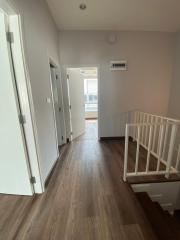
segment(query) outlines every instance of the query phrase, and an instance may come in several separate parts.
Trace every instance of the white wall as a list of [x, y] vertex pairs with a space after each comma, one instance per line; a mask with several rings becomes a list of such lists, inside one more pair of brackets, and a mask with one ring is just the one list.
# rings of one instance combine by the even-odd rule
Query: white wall
[[[60, 60], [65, 70], [65, 66], [99, 66], [100, 76], [99, 89], [100, 93], [99, 100], [99, 111], [100, 133], [100, 137], [111, 136], [116, 136], [120, 135], [120, 113], [126, 111], [134, 109], [140, 109], [148, 112], [166, 115], [168, 106], [170, 88], [170, 84], [172, 79], [173, 54], [174, 46], [174, 34], [153, 32], [118, 32], [118, 42], [115, 44], [109, 44], [107, 40], [108, 32], [104, 31], [62, 31], [60, 34]], [[123, 59], [128, 60], [128, 71], [121, 72], [119, 71], [109, 71], [110, 60], [121, 60]], [[66, 81], [64, 75], [64, 83], [66, 114], [68, 113], [67, 95], [66, 88]]]
[[176, 34], [175, 50], [174, 67], [174, 74], [172, 83], [171, 88], [169, 105], [168, 114], [168, 116], [175, 118], [180, 119], [180, 105], [179, 107], [180, 101], [180, 32]]
[[25, 43], [25, 50], [29, 73], [33, 99], [35, 112], [35, 117], [37, 128], [39, 149], [40, 159], [40, 165], [42, 176], [44, 182], [57, 157], [56, 144], [54, 124], [53, 117], [53, 111], [52, 104], [48, 104], [46, 101], [46, 97], [51, 98], [50, 80], [49, 57], [58, 65], [59, 61], [58, 54], [58, 31], [53, 21], [46, 3], [44, 0], [30, 0], [26, 1], [22, 0], [11, 0], [13, 5], [22, 17], [24, 39]]

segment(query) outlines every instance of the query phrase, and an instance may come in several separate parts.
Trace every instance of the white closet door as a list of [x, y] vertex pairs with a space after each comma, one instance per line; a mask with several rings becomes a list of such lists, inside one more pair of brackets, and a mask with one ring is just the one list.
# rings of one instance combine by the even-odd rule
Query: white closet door
[[12, 194], [27, 195], [32, 195], [33, 191], [32, 186], [30, 182], [30, 175], [29, 166], [22, 127], [19, 121], [19, 107], [14, 76], [13, 71], [11, 58], [10, 51], [10, 47], [8, 43], [6, 33], [8, 28], [6, 16], [0, 11], [0, 84], [1, 82], [0, 89], [0, 193]]
[[76, 138], [85, 132], [85, 113], [84, 94], [84, 81], [83, 77], [80, 72], [80, 69], [69, 69], [68, 72], [69, 77], [68, 82], [69, 87], [70, 107], [70, 114], [72, 130], [72, 139], [74, 139]]

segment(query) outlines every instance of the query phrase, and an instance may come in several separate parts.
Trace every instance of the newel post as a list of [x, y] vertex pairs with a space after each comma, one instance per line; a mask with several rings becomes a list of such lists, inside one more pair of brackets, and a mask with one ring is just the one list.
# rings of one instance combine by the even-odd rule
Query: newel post
[[168, 156], [167, 160], [166, 173], [166, 178], [169, 178], [171, 166], [172, 164], [173, 154], [175, 142], [177, 130], [177, 125], [175, 122], [172, 126], [170, 141], [169, 148]]

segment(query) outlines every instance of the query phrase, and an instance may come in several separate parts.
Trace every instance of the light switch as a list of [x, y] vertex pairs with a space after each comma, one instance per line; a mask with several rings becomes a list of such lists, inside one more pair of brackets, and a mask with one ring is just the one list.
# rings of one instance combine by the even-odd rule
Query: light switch
[[48, 103], [51, 103], [51, 98], [46, 98], [46, 102]]

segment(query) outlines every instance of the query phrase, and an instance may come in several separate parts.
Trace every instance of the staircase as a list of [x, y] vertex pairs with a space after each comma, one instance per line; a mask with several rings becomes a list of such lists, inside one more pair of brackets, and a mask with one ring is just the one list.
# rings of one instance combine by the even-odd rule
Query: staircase
[[[148, 219], [156, 235], [158, 240], [180, 240], [180, 223], [178, 219], [179, 215], [179, 214], [170, 215], [168, 211], [164, 211], [160, 205], [159, 203], [155, 202], [152, 201], [146, 192], [139, 192], [135, 194]], [[175, 216], [177, 215], [178, 217]]]
[[[126, 123], [125, 138], [124, 163], [124, 171], [123, 180], [130, 184], [151, 225], [158, 240], [180, 240], [180, 211], [176, 211], [175, 209], [179, 208], [177, 201], [180, 189], [180, 120], [172, 119], [138, 111], [132, 111], [130, 114]], [[172, 211], [175, 215], [171, 215]]]

